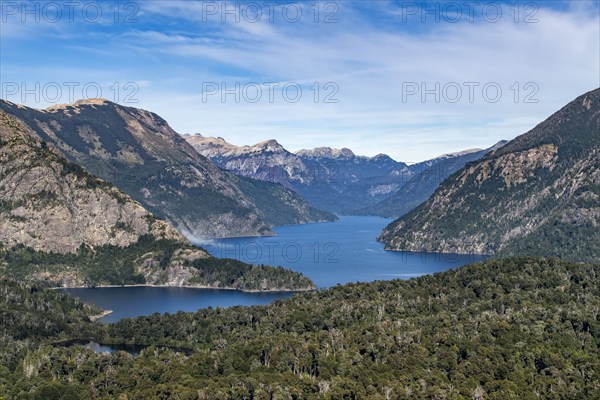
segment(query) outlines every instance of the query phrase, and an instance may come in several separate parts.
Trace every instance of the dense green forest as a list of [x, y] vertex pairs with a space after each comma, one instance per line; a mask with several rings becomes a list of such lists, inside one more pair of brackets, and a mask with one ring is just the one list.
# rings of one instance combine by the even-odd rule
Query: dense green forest
[[[59, 293], [1, 281], [2, 366], [0, 370], [0, 395], [8, 399], [414, 399], [600, 399], [600, 266], [539, 258], [512, 258], [469, 265], [458, 269], [412, 279], [338, 286], [333, 289], [299, 294], [268, 306], [240, 307], [128, 319], [109, 325], [94, 323], [87, 318], [97, 311]], [[131, 343], [149, 345], [138, 357], [126, 353], [98, 354], [84, 347], [57, 347], [50, 344], [64, 338], [94, 339], [103, 343]], [[165, 348], [165, 344], [192, 349], [190, 355]]]
[[[163, 276], [152, 284], [166, 284], [169, 265], [180, 250], [198, 251], [195, 247], [173, 240], [157, 239], [150, 235], [142, 235], [136, 244], [125, 247], [107, 245], [91, 249], [82, 245], [75, 254], [48, 253], [21, 246], [5, 249], [0, 245], [0, 272], [16, 280], [23, 281], [35, 279], [36, 274], [50, 273], [59, 276], [61, 272], [69, 272], [75, 279], [80, 278], [87, 286], [147, 284], [147, 280], [140, 271], [144, 260], [151, 254], [157, 262], [157, 267]], [[199, 259], [182, 261], [184, 267], [193, 267], [195, 274], [187, 283], [191, 286], [202, 286], [228, 288], [250, 291], [271, 290], [300, 290], [315, 289], [314, 283], [302, 274], [279, 267], [255, 266], [233, 259], [221, 259], [207, 256]], [[49, 277], [45, 282], [52, 286], [59, 286], [60, 282], [54, 282]]]

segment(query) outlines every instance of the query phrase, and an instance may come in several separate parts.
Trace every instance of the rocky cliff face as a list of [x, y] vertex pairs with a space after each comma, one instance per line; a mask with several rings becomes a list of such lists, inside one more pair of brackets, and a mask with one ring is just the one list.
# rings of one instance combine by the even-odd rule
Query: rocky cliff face
[[[68, 105], [57, 106], [39, 111], [0, 100], [0, 109], [16, 117], [43, 140], [53, 144], [70, 160], [83, 166], [97, 176], [114, 184], [137, 200], [153, 213], [171, 222], [182, 231], [194, 237], [214, 237], [271, 234], [270, 226], [275, 224], [267, 219], [261, 210], [282, 202], [282, 198], [274, 197], [269, 189], [257, 185], [251, 196], [238, 187], [238, 177], [220, 169], [200, 154], [156, 114], [140, 109], [125, 107], [100, 99], [91, 99]], [[312, 216], [307, 207], [299, 209], [287, 206], [290, 221], [312, 222], [320, 219], [321, 215]], [[257, 199], [263, 202], [257, 205]]]
[[380, 237], [388, 249], [418, 251], [422, 250], [465, 253], [510, 254], [524, 254], [556, 256], [578, 260], [597, 260], [600, 255], [600, 129], [600, 88], [579, 97], [532, 130], [490, 153], [479, 161], [469, 164], [445, 181], [426, 203], [389, 225]]
[[[247, 289], [260, 289], [266, 284], [270, 288], [280, 288], [281, 279], [289, 283], [288, 289], [312, 288], [310, 281], [296, 273], [270, 268], [263, 268], [257, 273], [253, 267], [240, 263], [233, 265], [210, 257], [204, 250], [194, 247], [171, 225], [155, 217], [139, 203], [107, 182], [93, 176], [80, 166], [68, 161], [55, 146], [40, 140], [36, 133], [11, 116], [0, 110], [0, 274], [26, 280], [44, 280], [54, 285], [67, 286], [84, 286], [114, 284], [157, 284], [183, 286], [233, 287]], [[257, 274], [264, 278], [259, 282], [249, 279]]]
[[82, 168], [68, 162], [44, 143], [37, 141], [16, 121], [0, 110], [0, 197], [2, 204], [0, 211], [0, 240], [3, 245], [10, 247], [17, 244], [22, 244], [35, 250], [63, 253], [73, 253], [82, 245], [94, 247], [106, 245], [125, 247], [138, 241], [141, 235], [152, 235], [159, 239], [185, 241], [181, 234], [164, 221], [158, 220], [139, 204], [109, 184], [86, 173]]
[[232, 172], [236, 174], [264, 181], [279, 183], [289, 188], [293, 188], [293, 183], [309, 183], [315, 180], [306, 166], [298, 156], [288, 151], [275, 140], [265, 141], [252, 146], [235, 146], [220, 138], [204, 137], [196, 133], [196, 135], [184, 135], [185, 139], [201, 154], [209, 158], [222, 168]]
[[[66, 160], [56, 149], [39, 140], [20, 123], [5, 113], [0, 111], [0, 232], [0, 242], [4, 249], [22, 245], [35, 251], [61, 254], [74, 253], [82, 247], [93, 248], [105, 246], [124, 248], [134, 244], [143, 236], [151, 236], [156, 240], [172, 241], [187, 247], [187, 241], [180, 233], [167, 223], [156, 218], [138, 203], [111, 185], [89, 174], [82, 168]], [[192, 257], [207, 257], [207, 253], [200, 249], [194, 249]]]
[[[311, 149], [303, 149], [296, 152], [297, 155], [305, 159], [324, 159], [347, 160], [352, 160], [358, 158], [351, 149], [346, 148], [338, 149], [327, 147], [318, 147]], [[359, 155], [359, 160], [368, 160], [368, 157], [360, 157]]]

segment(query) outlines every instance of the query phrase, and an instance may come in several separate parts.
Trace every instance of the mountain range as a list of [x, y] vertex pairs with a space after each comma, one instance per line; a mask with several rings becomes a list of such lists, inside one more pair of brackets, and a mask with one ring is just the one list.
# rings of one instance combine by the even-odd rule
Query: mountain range
[[441, 156], [433, 159], [411, 165], [396, 161], [387, 155], [380, 154], [373, 157], [359, 156], [348, 148], [336, 149], [325, 147], [290, 152], [275, 140], [267, 140], [251, 146], [236, 146], [219, 137], [205, 137], [200, 134], [183, 136], [199, 153], [209, 158], [222, 168], [238, 175], [266, 181], [275, 182], [294, 190], [308, 200], [314, 207], [342, 214], [362, 215], [399, 216], [426, 200], [433, 192], [441, 181], [470, 161], [478, 159], [490, 150], [475, 149]]
[[[333, 212], [339, 213], [375, 202], [399, 187], [407, 174], [412, 174], [406, 164], [397, 162], [386, 156], [378, 156], [373, 158], [357, 156], [349, 149], [333, 149], [325, 147], [293, 153], [287, 150], [275, 140], [269, 140], [250, 146], [235, 146], [220, 138], [207, 137], [197, 134], [184, 136], [186, 140], [201, 154], [209, 158], [222, 168], [238, 175], [271, 182], [277, 182], [297, 192], [309, 201], [314, 207]], [[372, 178], [377, 175], [382, 178], [381, 184], [365, 181], [366, 178]]]
[[0, 100], [0, 109], [16, 118], [44, 141], [52, 144], [71, 161], [82, 166], [91, 173], [115, 185], [160, 218], [166, 219], [187, 235], [194, 238], [238, 236], [271, 235], [271, 226], [335, 220], [335, 215], [314, 209], [302, 198], [292, 191], [271, 183], [236, 176], [219, 168], [197, 152], [158, 115], [141, 109], [126, 107], [101, 99], [87, 99], [67, 105], [57, 105], [42, 111]]
[[92, 175], [84, 168], [68, 160], [54, 144], [41, 140], [37, 133], [15, 118], [0, 110], [0, 275], [24, 281], [42, 281], [50, 285], [67, 287], [80, 286], [141, 284], [180, 286], [221, 287], [248, 290], [294, 290], [315, 288], [311, 281], [297, 273], [279, 268], [253, 266], [233, 260], [212, 258], [205, 250], [192, 246], [183, 235], [167, 222], [159, 219], [128, 195], [109, 183]]
[[392, 223], [384, 230], [380, 238], [389, 250], [429, 251], [507, 255], [532, 255], [553, 256], [580, 261], [597, 260], [600, 255], [600, 88], [578, 97], [531, 130], [486, 155], [482, 159], [470, 163], [443, 182], [428, 201]]

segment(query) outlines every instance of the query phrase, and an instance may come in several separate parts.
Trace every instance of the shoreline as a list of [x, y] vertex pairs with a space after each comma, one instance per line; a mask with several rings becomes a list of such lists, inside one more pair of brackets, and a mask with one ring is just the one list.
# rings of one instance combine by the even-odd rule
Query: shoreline
[[[433, 251], [419, 251], [413, 250], [395, 249], [384, 247], [384, 251], [396, 252], [411, 253], [417, 254], [422, 253], [434, 255], [450, 255], [480, 257], [485, 257], [490, 258], [495, 256], [495, 254], [483, 253], [464, 253]], [[385, 245], [385, 242], [379, 242], [382, 243]]]
[[226, 287], [200, 286], [180, 286], [168, 285], [146, 284], [127, 284], [125, 285], [108, 285], [86, 286], [69, 286], [51, 287], [50, 290], [73, 289], [82, 289], [105, 288], [116, 288], [139, 287], [173, 288], [200, 289], [226, 290], [237, 291], [247, 293], [296, 293], [313, 291], [319, 288], [291, 289], [276, 289], [258, 290], [254, 289], [250, 290], [236, 288]]
[[105, 317], [113, 313], [115, 311], [111, 310], [103, 310], [100, 314], [94, 315], [89, 317], [89, 318], [92, 322], [96, 322], [100, 319]]
[[[237, 235], [218, 237], [199, 238], [189, 237], [185, 234], [184, 235], [194, 246], [198, 247], [204, 244], [209, 244], [215, 241], [226, 239], [237, 239], [264, 238], [272, 237], [277, 236], [277, 232], [271, 231], [274, 233], [270, 234], [262, 235], [258, 234], [254, 235]], [[271, 229], [281, 227], [299, 226], [315, 224], [332, 223], [338, 222], [340, 216], [336, 216], [339, 217], [334, 221], [324, 220], [305, 222], [294, 223], [292, 224], [276, 225], [272, 226]]]

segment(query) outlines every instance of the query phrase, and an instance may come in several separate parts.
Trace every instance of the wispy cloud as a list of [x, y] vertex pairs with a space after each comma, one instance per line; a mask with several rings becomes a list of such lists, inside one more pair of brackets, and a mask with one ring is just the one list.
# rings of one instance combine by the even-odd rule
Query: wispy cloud
[[[377, 9], [358, 2], [338, 2], [334, 13], [338, 23], [323, 23], [323, 9], [316, 24], [309, 3], [299, 3], [306, 14], [298, 23], [290, 23], [279, 17], [272, 22], [265, 18], [256, 23], [230, 17], [224, 23], [220, 15], [207, 16], [206, 2], [140, 2], [139, 23], [114, 27], [95, 26], [90, 30], [83, 24], [48, 33], [56, 42], [51, 46], [69, 65], [71, 78], [86, 81], [97, 79], [138, 80], [148, 82], [139, 94], [140, 105], [162, 115], [179, 131], [222, 136], [234, 143], [243, 145], [274, 137], [292, 150], [323, 145], [352, 148], [359, 153], [370, 155], [385, 152], [400, 160], [416, 161], [467, 147], [486, 147], [503, 138], [511, 138], [527, 130], [574, 97], [600, 85], [600, 35], [598, 2], [573, 2], [551, 7], [541, 4], [535, 15], [538, 23], [515, 22], [508, 5], [504, 7], [505, 17], [494, 24], [479, 17], [474, 23], [421, 22], [421, 18], [403, 19], [403, 3], [377, 2]], [[17, 49], [27, 49], [27, 36], [14, 35], [1, 40], [9, 55], [1, 58], [9, 79], [16, 79], [21, 66], [28, 65], [26, 79], [49, 80], [61, 62], [51, 56], [45, 66], [29, 62], [45, 54], [14, 55]], [[230, 89], [252, 83], [278, 82], [274, 101], [268, 101], [267, 92], [255, 103], [229, 95], [223, 103], [219, 94], [203, 99], [203, 83], [216, 83]], [[463, 90], [463, 97], [455, 103], [428, 94], [422, 102], [421, 94], [402, 96], [410, 82], [433, 89], [437, 83], [451, 95], [453, 82]], [[298, 103], [289, 103], [282, 96], [281, 87], [288, 82], [297, 82], [304, 90]], [[503, 90], [498, 102], [487, 102], [481, 88], [487, 83], [494, 83]], [[335, 91], [324, 88], [330, 82], [336, 84], [335, 103], [323, 103], [323, 97]], [[477, 82], [473, 101], [468, 101], [468, 82]], [[78, 41], [67, 43], [63, 36], [79, 35]], [[538, 103], [523, 102], [528, 94]], [[315, 101], [315, 88], [319, 90], [319, 101]]]

